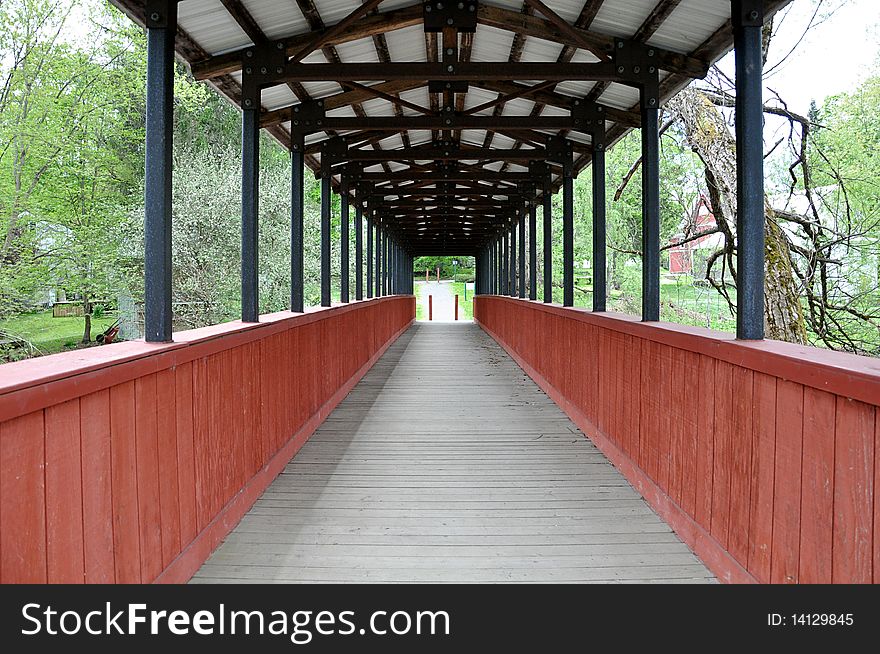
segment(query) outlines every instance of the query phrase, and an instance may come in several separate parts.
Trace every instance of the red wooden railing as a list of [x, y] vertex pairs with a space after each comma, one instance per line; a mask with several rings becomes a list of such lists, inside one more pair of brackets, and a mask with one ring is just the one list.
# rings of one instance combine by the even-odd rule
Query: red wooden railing
[[158, 345], [132, 342], [59, 354], [0, 366], [0, 582], [180, 582], [188, 579], [322, 421], [398, 335], [415, 319], [415, 299], [410, 295], [364, 301], [302, 314], [279, 313], [261, 317], [260, 325], [232, 323], [175, 334], [175, 343]]
[[601, 314], [503, 297], [476, 296], [474, 317], [574, 420], [718, 576], [730, 582], [818, 583], [822, 582], [867, 583], [880, 581], [880, 502], [874, 501], [880, 481], [880, 360], [772, 341], [742, 342], [727, 334], [663, 323], [641, 323], [631, 316]]

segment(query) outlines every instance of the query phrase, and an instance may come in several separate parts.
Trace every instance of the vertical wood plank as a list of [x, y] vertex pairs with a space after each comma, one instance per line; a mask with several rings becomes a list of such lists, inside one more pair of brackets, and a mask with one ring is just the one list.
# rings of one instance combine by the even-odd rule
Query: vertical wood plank
[[140, 536], [138, 522], [138, 500], [135, 425], [135, 382], [131, 381], [110, 388], [111, 447], [113, 523], [115, 575], [117, 583], [141, 583], [140, 548]]
[[4, 584], [17, 583], [47, 583], [45, 491], [45, 454], [44, 411], [38, 411], [0, 423], [0, 497], [2, 504], [0, 511], [0, 579]]
[[113, 583], [115, 579], [111, 466], [110, 393], [107, 389], [82, 397], [80, 401], [80, 425], [82, 449], [82, 477], [84, 481], [82, 498], [83, 516], [85, 579], [86, 583]]
[[196, 508], [195, 461], [194, 455], [193, 378], [193, 362], [188, 362], [178, 366], [175, 371], [175, 402], [178, 468], [178, 487], [181, 548], [192, 542], [198, 532], [198, 520]]
[[[875, 499], [874, 504], [874, 534], [873, 549], [874, 553], [873, 572], [873, 583], [880, 583], [880, 502]], [[875, 434], [874, 445], [875, 457], [874, 490], [875, 494], [880, 486], [880, 451], [880, 408], [875, 407]]]
[[145, 582], [152, 582], [162, 570], [162, 545], [159, 490], [159, 473], [156, 375], [152, 374], [135, 380], [137, 493], [141, 559], [141, 579]]
[[210, 388], [208, 382], [208, 358], [203, 358], [193, 361], [193, 449], [194, 461], [195, 503], [197, 519], [197, 532], [201, 531], [211, 519], [209, 490], [210, 486], [209, 451], [210, 446], [209, 439], [211, 417], [209, 407]]
[[803, 387], [799, 384], [779, 379], [777, 383], [776, 452], [776, 472], [774, 480], [774, 503], [773, 534], [771, 558], [771, 583], [798, 583], [798, 577], [801, 489], [801, 468], [803, 432]]
[[708, 529], [711, 524], [713, 487], [714, 449], [714, 413], [715, 391], [715, 359], [704, 355], [699, 355], [698, 392], [699, 403], [697, 407], [698, 418], [695, 499], [695, 516], [697, 521]]
[[871, 583], [873, 575], [873, 548], [877, 546], [873, 541], [874, 484], [874, 439], [875, 431], [873, 406], [838, 396], [835, 429], [833, 564], [832, 579], [833, 583]]
[[703, 403], [699, 391], [700, 355], [684, 350], [682, 362], [682, 396], [684, 400], [683, 406], [695, 407], [696, 410], [682, 411], [680, 415], [682, 423], [681, 434], [683, 445], [681, 505], [683, 510], [692, 517], [696, 518], [697, 461], [699, 434], [699, 414], [703, 409]]
[[654, 343], [659, 361], [659, 365], [655, 372], [655, 384], [652, 392], [659, 397], [654, 409], [657, 425], [655, 436], [656, 440], [656, 480], [663, 491], [668, 494], [674, 492], [670, 484], [670, 480], [674, 448], [672, 440], [672, 426], [670, 418], [670, 389], [673, 382], [671, 377], [672, 371], [671, 348], [664, 344]]
[[731, 466], [730, 491], [730, 514], [728, 540], [728, 551], [745, 567], [748, 563], [751, 478], [752, 472], [751, 468], [753, 444], [753, 371], [736, 365], [733, 369], [732, 423], [730, 456]]
[[776, 383], [776, 377], [756, 372], [753, 378], [753, 432], [752, 487], [750, 495], [749, 550], [748, 569], [760, 583], [770, 583], [772, 533], [773, 529], [774, 488], [776, 437]]
[[733, 417], [733, 365], [719, 359], [716, 363], [716, 390], [714, 428], [714, 454], [711, 533], [725, 549], [728, 545], [730, 506], [733, 435], [734, 426]]
[[156, 373], [156, 403], [157, 409], [159, 496], [162, 565], [163, 569], [168, 566], [181, 550], [180, 523], [179, 458], [177, 440], [176, 373], [174, 369], [167, 369]]
[[46, 462], [45, 477], [47, 576], [49, 583], [84, 583], [84, 552], [81, 453], [80, 430], [80, 407], [79, 398], [49, 407], [45, 411], [45, 436]]
[[831, 583], [832, 559], [832, 527], [835, 447], [834, 440], [836, 404], [836, 396], [806, 386], [804, 393], [801, 506], [799, 583]]

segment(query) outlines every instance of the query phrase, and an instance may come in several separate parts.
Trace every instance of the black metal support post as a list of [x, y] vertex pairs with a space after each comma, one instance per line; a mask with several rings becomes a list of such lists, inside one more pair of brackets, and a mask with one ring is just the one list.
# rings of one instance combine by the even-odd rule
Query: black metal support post
[[732, 18], [734, 29], [736, 81], [736, 104], [735, 111], [737, 156], [737, 338], [747, 340], [759, 340], [764, 338], [764, 233], [765, 229], [763, 163], [762, 48], [763, 3], [757, 0], [732, 0]]
[[382, 244], [381, 237], [382, 228], [377, 222], [375, 232], [375, 284], [375, 297], [381, 297], [382, 294], [381, 277]]
[[519, 273], [519, 278], [518, 297], [524, 299], [526, 296], [526, 250], [525, 235], [526, 217], [524, 213], [518, 216], [519, 241], [518, 245], [519, 249], [518, 255]]
[[655, 98], [650, 98], [654, 103], [650, 104], [647, 93], [643, 90], [641, 105], [642, 127], [642, 238], [642, 321], [658, 321], [660, 316], [660, 202], [659, 179], [659, 108]]
[[259, 108], [258, 103], [254, 102], [249, 106], [245, 105], [242, 114], [242, 212], [241, 217], [242, 231], [241, 235], [242, 249], [241, 274], [241, 318], [243, 322], [259, 322], [258, 264], [259, 222]]
[[349, 203], [349, 197], [346, 189], [342, 187], [340, 195], [340, 301], [343, 303], [349, 303]]
[[604, 144], [600, 147], [594, 140], [594, 146], [592, 162], [592, 176], [593, 196], [592, 200], [593, 216], [593, 260], [592, 265], [593, 311], [602, 312], [606, 310], [606, 219], [605, 168], [605, 155]]
[[396, 245], [393, 238], [389, 239], [389, 269], [388, 276], [389, 294], [394, 296], [397, 292], [397, 277], [396, 273], [397, 259], [397, 252]]
[[549, 190], [549, 185], [544, 188], [543, 203], [543, 279], [544, 283], [543, 300], [544, 303], [552, 303], [553, 299], [553, 290], [552, 283], [553, 279], [552, 272], [552, 196]]
[[563, 295], [563, 306], [570, 307], [574, 305], [574, 246], [573, 223], [573, 176], [569, 173], [563, 175]]
[[321, 260], [320, 264], [321, 276], [321, 306], [326, 307], [331, 306], [331, 250], [330, 239], [331, 217], [331, 179], [329, 174], [322, 174], [321, 179]]
[[382, 296], [386, 296], [389, 294], [388, 275], [389, 243], [387, 230], [383, 228], [382, 233]]
[[508, 296], [515, 297], [517, 293], [517, 229], [515, 221], [510, 227], [509, 274], [509, 281]]
[[304, 207], [304, 163], [303, 146], [301, 138], [299, 142], [294, 141], [291, 151], [291, 295], [291, 311], [302, 313], [304, 309], [304, 261], [303, 257], [304, 247], [304, 229], [303, 225]]
[[365, 221], [366, 229], [366, 295], [369, 300], [374, 296], [373, 274], [374, 267], [373, 262], [373, 228], [371, 216], [368, 214]]
[[528, 230], [529, 236], [529, 300], [536, 300], [537, 296], [537, 247], [536, 220], [537, 208], [536, 203], [532, 202], [529, 207], [529, 226]]
[[177, 0], [148, 3], [147, 20], [147, 63], [145, 181], [145, 246], [144, 259], [145, 291], [145, 338], [147, 342], [167, 342], [172, 340], [172, 162], [174, 71], [174, 47], [177, 22]]
[[508, 247], [508, 234], [506, 230], [502, 235], [501, 252], [502, 254], [500, 263], [501, 273], [501, 286], [500, 295], [509, 295], [509, 273], [510, 269]]
[[355, 273], [356, 277], [355, 286], [355, 299], [359, 301], [363, 299], [363, 218], [361, 202], [358, 200], [355, 209], [355, 255], [356, 259], [355, 264]]

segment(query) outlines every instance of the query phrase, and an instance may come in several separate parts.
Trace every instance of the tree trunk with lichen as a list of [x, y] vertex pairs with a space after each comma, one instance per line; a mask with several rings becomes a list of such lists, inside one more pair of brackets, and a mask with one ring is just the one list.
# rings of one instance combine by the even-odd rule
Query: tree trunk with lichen
[[[683, 125], [689, 146], [699, 157], [705, 166], [709, 197], [715, 219], [724, 236], [724, 249], [721, 255], [735, 276], [736, 194], [736, 143], [724, 117], [710, 99], [696, 89], [688, 88], [669, 103], [667, 109], [675, 114]], [[774, 213], [765, 195], [765, 274], [764, 279], [765, 301], [765, 332], [767, 338], [799, 343], [807, 343], [804, 316], [797, 291], [787, 238], [775, 219]], [[706, 273], [708, 279], [711, 274], [711, 265]]]

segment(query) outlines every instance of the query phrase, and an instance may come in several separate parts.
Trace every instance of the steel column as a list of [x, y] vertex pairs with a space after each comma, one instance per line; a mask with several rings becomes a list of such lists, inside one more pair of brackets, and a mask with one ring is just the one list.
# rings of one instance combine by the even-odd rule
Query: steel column
[[592, 157], [592, 176], [593, 196], [592, 201], [593, 215], [592, 219], [593, 233], [593, 261], [592, 265], [593, 311], [602, 312], [606, 311], [606, 266], [606, 205], [605, 182], [605, 153], [604, 148], [595, 148]]
[[331, 252], [330, 239], [331, 215], [331, 179], [329, 174], [322, 174], [321, 179], [321, 260], [320, 264], [321, 300], [321, 306], [326, 307], [331, 306], [331, 264], [330, 260]]
[[508, 242], [508, 233], [505, 231], [502, 235], [500, 269], [501, 267], [501, 284], [500, 295], [509, 295], [509, 273], [510, 267], [509, 263]]
[[340, 197], [340, 301], [343, 303], [349, 303], [349, 197], [346, 189], [342, 187]]
[[659, 110], [656, 103], [652, 106], [648, 104], [643, 90], [641, 105], [642, 125], [641, 129], [642, 141], [642, 321], [658, 321], [660, 316], [660, 201], [659, 178]]
[[304, 241], [303, 217], [304, 213], [304, 157], [301, 143], [295, 144], [291, 152], [291, 292], [291, 311], [302, 313], [304, 309], [304, 267], [303, 263]]
[[563, 179], [563, 297], [563, 306], [570, 307], [574, 305], [574, 259], [573, 214], [573, 177], [569, 174], [564, 174]]
[[529, 300], [536, 300], [537, 294], [537, 277], [536, 273], [537, 267], [537, 255], [536, 220], [537, 207], [536, 203], [532, 202], [529, 207]]
[[388, 230], [384, 229], [382, 231], [382, 296], [388, 295]]
[[355, 288], [355, 300], [363, 300], [363, 218], [361, 202], [357, 201], [355, 208], [355, 255], [356, 259], [355, 264], [355, 273], [356, 277]]
[[174, 71], [174, 47], [177, 22], [177, 0], [156, 4], [157, 10], [147, 13], [147, 54], [146, 107], [144, 268], [145, 286], [145, 338], [147, 342], [167, 342], [172, 340], [172, 163]]
[[367, 214], [365, 222], [366, 230], [366, 296], [370, 300], [374, 295], [373, 274], [373, 228], [371, 215]]
[[764, 338], [764, 309], [765, 229], [763, 164], [762, 43], [763, 3], [756, 0], [732, 0], [732, 17], [734, 28], [736, 83], [736, 105], [735, 110], [737, 171], [737, 338], [747, 340], [759, 340]]
[[524, 213], [518, 216], [519, 242], [519, 250], [518, 254], [519, 258], [519, 278], [518, 297], [524, 299], [526, 296], [526, 278], [525, 269], [526, 262], [525, 235], [526, 217]]
[[375, 232], [375, 297], [382, 297], [381, 269], [382, 253], [381, 226], [377, 222]]
[[506, 293], [511, 297], [515, 297], [517, 293], [517, 232], [516, 223], [512, 223], [509, 228], [510, 232], [509, 269], [509, 285]]
[[242, 112], [242, 193], [241, 234], [242, 250], [241, 273], [241, 318], [243, 322], [259, 322], [258, 264], [259, 234], [259, 107], [253, 105], [245, 106]]
[[552, 196], [549, 191], [549, 187], [545, 187], [543, 198], [543, 274], [544, 282], [543, 303], [552, 303], [553, 299], [552, 252]]

